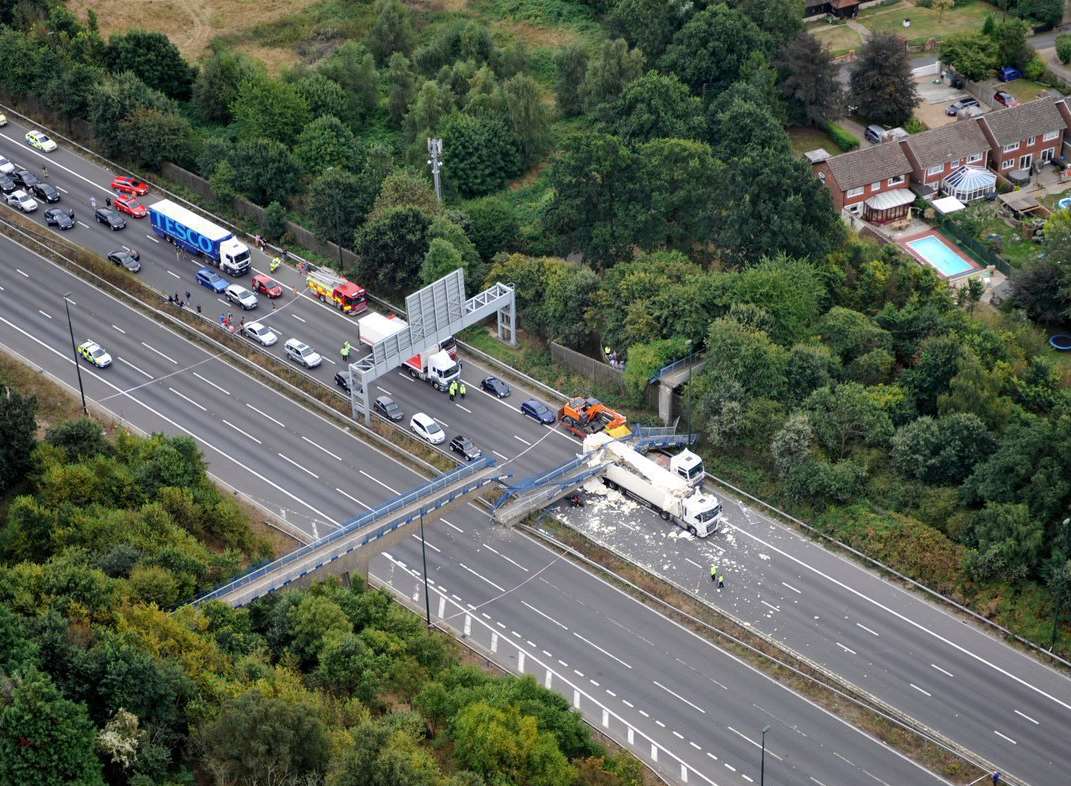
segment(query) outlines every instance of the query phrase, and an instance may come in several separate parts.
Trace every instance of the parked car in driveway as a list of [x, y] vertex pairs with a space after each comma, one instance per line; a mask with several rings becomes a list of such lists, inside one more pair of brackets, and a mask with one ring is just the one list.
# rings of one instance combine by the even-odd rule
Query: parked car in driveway
[[75, 224], [74, 212], [73, 209], [61, 207], [54, 207], [47, 209], [44, 213], [44, 217], [47, 225], [56, 227], [61, 230], [67, 230], [73, 228]]
[[520, 410], [523, 415], [530, 417], [545, 425], [552, 425], [556, 423], [557, 418], [555, 412], [548, 407], [545, 403], [535, 399], [529, 399], [522, 403]]
[[946, 115], [955, 117], [965, 110], [976, 108], [980, 107], [980, 103], [976, 98], [968, 96], [959, 99], [951, 103], [945, 110]]
[[874, 124], [866, 127], [864, 134], [865, 139], [873, 144], [878, 144], [884, 140], [887, 130], [883, 126]]
[[127, 225], [126, 220], [114, 210], [107, 208], [97, 208], [95, 212], [95, 219], [97, 223], [103, 224], [113, 231], [118, 231], [124, 229]]
[[1003, 66], [998, 71], [998, 77], [1001, 82], [1010, 82], [1022, 78], [1024, 75], [1020, 69], [1012, 66]]
[[196, 271], [195, 277], [198, 284], [210, 289], [219, 295], [224, 292], [228, 285], [228, 281], [210, 268], [206, 267]]
[[1006, 91], [1001, 90], [997, 90], [994, 94], [993, 98], [996, 103], [1007, 108], [1013, 108], [1019, 106], [1020, 102], [1012, 95]]

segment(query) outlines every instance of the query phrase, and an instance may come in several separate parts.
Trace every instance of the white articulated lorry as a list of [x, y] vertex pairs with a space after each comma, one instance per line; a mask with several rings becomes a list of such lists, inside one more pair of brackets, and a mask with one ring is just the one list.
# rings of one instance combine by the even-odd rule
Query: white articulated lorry
[[359, 340], [370, 347], [379, 342], [395, 334], [407, 329], [408, 325], [406, 321], [394, 316], [387, 316], [377, 313], [371, 313], [358, 319]]
[[721, 517], [721, 504], [715, 496], [704, 493], [690, 484], [688, 480], [636, 451], [626, 442], [616, 440], [604, 432], [599, 432], [584, 438], [583, 452], [590, 455], [590, 467], [607, 464], [602, 475], [604, 483], [610, 487], [619, 489], [657, 511], [664, 520], [672, 521], [678, 526], [699, 537], [706, 537], [718, 530]]
[[[403, 367], [413, 378], [423, 380], [441, 391], [447, 391], [451, 382], [459, 378], [461, 372], [460, 365], [456, 359], [456, 348], [453, 353], [442, 347], [448, 342], [443, 342], [437, 350], [431, 352], [416, 354], [403, 362]], [[359, 341], [371, 346], [408, 328], [407, 322], [396, 316], [386, 316], [376, 313], [371, 313], [358, 320]], [[451, 338], [449, 346], [454, 347]]]

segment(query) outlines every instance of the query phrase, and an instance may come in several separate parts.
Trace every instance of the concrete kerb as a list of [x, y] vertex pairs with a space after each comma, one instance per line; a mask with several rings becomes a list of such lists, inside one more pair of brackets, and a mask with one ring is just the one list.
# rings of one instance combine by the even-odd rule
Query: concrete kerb
[[[651, 573], [640, 566], [636, 567], [740, 627], [749, 631], [767, 644], [821, 674], [835, 684], [825, 684], [790, 664], [761, 651], [730, 633], [721, 630], [660, 598], [537, 528], [521, 524], [519, 528], [589, 567], [613, 578], [640, 594], [650, 602], [667, 609], [794, 674], [808, 681], [815, 683], [845, 700], [863, 708], [947, 751], [981, 770], [991, 772], [997, 769], [993, 764], [868, 692], [827, 669], [804, 655], [764, 633], [732, 614], [714, 606], [701, 597], [674, 581]], [[592, 541], [585, 535], [577, 533], [600, 548], [606, 550], [624, 562], [635, 565], [630, 558], [611, 547]]]

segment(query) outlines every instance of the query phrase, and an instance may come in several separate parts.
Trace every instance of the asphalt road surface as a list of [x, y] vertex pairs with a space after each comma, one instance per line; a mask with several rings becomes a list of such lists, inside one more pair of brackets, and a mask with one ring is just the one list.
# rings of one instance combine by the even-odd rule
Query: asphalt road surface
[[[707, 598], [756, 624], [772, 636], [991, 761], [1011, 775], [1036, 786], [1061, 782], [1057, 764], [1071, 734], [1071, 680], [934, 606], [775, 523], [743, 503], [726, 498], [727, 531], [699, 544], [675, 539], [682, 533], [640, 510], [628, 516], [634, 527], [673, 546], [657, 560], [659, 571], [687, 587], [699, 588], [708, 565], [708, 551], [741, 571], [733, 580], [734, 595]], [[420, 409], [437, 418], [450, 436], [464, 432], [520, 477], [560, 465], [580, 449], [572, 437], [522, 417], [516, 408], [525, 395], [520, 390], [501, 402], [478, 391], [478, 380], [490, 372], [468, 359], [463, 370], [470, 392], [465, 402], [456, 402], [399, 372], [381, 379], [380, 386], [398, 401], [408, 415]], [[93, 223], [67, 232], [67, 238], [104, 252], [123, 241], [141, 250], [145, 283], [184, 295], [187, 288], [211, 319], [226, 307], [192, 282], [198, 264], [169, 245], [155, 242], [146, 220], [129, 220], [128, 229], [115, 233]], [[306, 340], [327, 357], [348, 338], [355, 341], [355, 320], [309, 298], [295, 269], [283, 267], [276, 278], [289, 289], [274, 313], [264, 299], [254, 315], [277, 326], [281, 343], [292, 334]], [[112, 174], [63, 148], [45, 157], [22, 142], [25, 129], [14, 122], [0, 131], [0, 154], [37, 172], [46, 160], [51, 182], [64, 190], [63, 203], [88, 216], [92, 194], [101, 203]], [[302, 493], [311, 500], [319, 472], [311, 463], [327, 455], [301, 440], [279, 460], [289, 462], [294, 484], [311, 487]], [[279, 503], [289, 516], [318, 532], [364, 510], [369, 500], [345, 487], [356, 503], [338, 519], [310, 512], [307, 506]], [[654, 569], [654, 553], [649, 544], [637, 546], [632, 558]], [[339, 366], [326, 362], [315, 373], [328, 384]], [[268, 257], [254, 250], [254, 268], [267, 272]], [[203, 390], [184, 393], [197, 402]], [[107, 346], [110, 336], [90, 335]], [[379, 477], [398, 491], [406, 488]], [[373, 492], [387, 488], [371, 483]]]
[[[900, 755], [517, 532], [494, 527], [481, 510], [463, 503], [427, 524], [429, 575], [448, 607], [435, 615], [464, 635], [465, 616], [471, 638], [563, 694], [587, 716], [676, 782], [716, 784], [752, 784], [758, 780], [760, 729], [769, 725], [766, 781], [771, 784], [943, 783]], [[4, 238], [0, 244], [0, 344], [71, 386], [75, 379], [62, 295], [68, 293], [77, 340], [92, 336], [110, 351], [114, 364], [103, 370], [81, 363], [87, 396], [142, 431], [184, 434], [197, 440], [216, 478], [315, 535], [325, 533], [356, 511], [375, 506], [422, 481], [410, 470], [230, 366], [226, 362]], [[419, 541], [415, 535], [375, 561], [372, 574], [408, 596], [418, 583], [408, 565], [419, 565]], [[489, 632], [509, 640], [510, 654], [490, 640]]]

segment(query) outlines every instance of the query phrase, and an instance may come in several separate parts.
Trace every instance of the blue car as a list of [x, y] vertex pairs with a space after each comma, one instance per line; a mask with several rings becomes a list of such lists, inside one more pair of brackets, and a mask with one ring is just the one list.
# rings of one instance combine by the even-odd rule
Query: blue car
[[545, 425], [554, 425], [557, 419], [555, 414], [547, 405], [540, 401], [535, 399], [530, 399], [523, 402], [520, 408], [522, 414], [532, 418]]
[[196, 276], [197, 283], [212, 290], [217, 294], [222, 294], [227, 288], [228, 284], [227, 280], [222, 277], [212, 269], [205, 267], [197, 271]]

